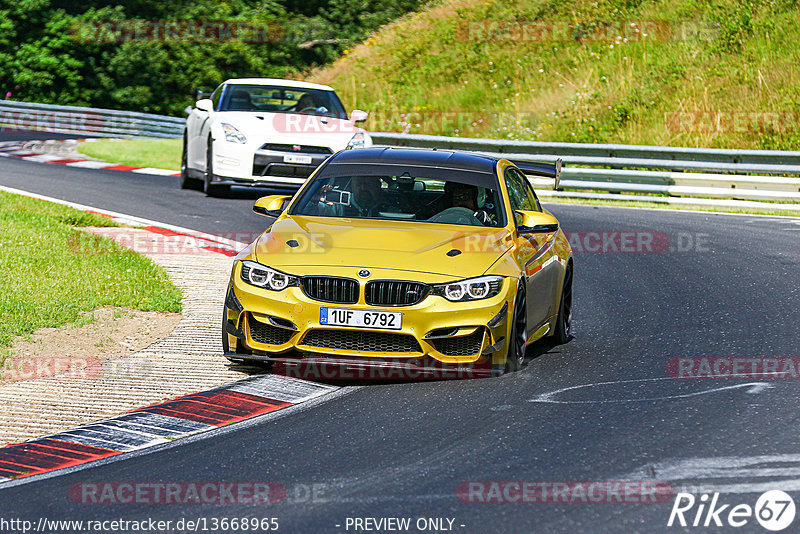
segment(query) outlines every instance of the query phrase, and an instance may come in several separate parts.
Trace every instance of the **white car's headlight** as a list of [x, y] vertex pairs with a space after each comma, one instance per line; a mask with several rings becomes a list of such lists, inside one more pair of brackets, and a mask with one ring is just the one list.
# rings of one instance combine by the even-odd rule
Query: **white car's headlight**
[[348, 143], [347, 148], [349, 149], [360, 148], [364, 148], [366, 145], [366, 136], [364, 132], [359, 132], [354, 135]]
[[243, 144], [247, 142], [247, 137], [232, 125], [228, 123], [221, 123], [222, 129], [225, 135], [225, 140], [228, 142], [238, 143]]
[[280, 291], [288, 287], [299, 286], [299, 278], [275, 270], [255, 262], [251, 261], [243, 261], [241, 271], [241, 279], [247, 283], [256, 286], [276, 291]]
[[442, 296], [448, 300], [455, 302], [478, 300], [492, 297], [498, 294], [502, 286], [503, 278], [500, 276], [484, 276], [445, 284], [434, 285], [431, 290], [431, 294]]

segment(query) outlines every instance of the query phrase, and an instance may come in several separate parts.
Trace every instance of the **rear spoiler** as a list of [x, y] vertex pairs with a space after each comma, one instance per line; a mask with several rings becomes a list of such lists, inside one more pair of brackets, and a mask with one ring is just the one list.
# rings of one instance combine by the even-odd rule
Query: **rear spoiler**
[[562, 167], [562, 159], [558, 158], [554, 163], [542, 162], [513, 162], [524, 174], [554, 178], [554, 189], [558, 190], [560, 183]]

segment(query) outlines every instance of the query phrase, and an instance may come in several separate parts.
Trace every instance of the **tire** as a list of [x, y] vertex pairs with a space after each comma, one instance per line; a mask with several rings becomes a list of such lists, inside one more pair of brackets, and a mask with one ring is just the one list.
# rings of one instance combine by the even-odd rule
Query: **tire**
[[213, 143], [211, 138], [209, 138], [208, 142], [206, 164], [206, 168], [205, 179], [203, 183], [203, 190], [207, 196], [213, 197], [224, 196], [228, 194], [230, 190], [230, 186], [224, 185], [219, 185], [211, 184], [211, 179], [213, 175]]
[[505, 368], [505, 372], [515, 372], [521, 369], [525, 358], [527, 337], [527, 320], [526, 297], [524, 287], [524, 281], [520, 279], [520, 285], [515, 298], [514, 311], [511, 317], [512, 324], [511, 331], [509, 338]]
[[556, 320], [555, 330], [551, 340], [552, 344], [560, 345], [568, 342], [571, 334], [572, 314], [572, 294], [573, 268], [571, 264], [567, 268], [561, 294], [558, 314]]
[[188, 171], [188, 152], [186, 136], [184, 136], [183, 140], [180, 179], [180, 188], [186, 190], [200, 190], [200, 185], [199, 181], [189, 176]]

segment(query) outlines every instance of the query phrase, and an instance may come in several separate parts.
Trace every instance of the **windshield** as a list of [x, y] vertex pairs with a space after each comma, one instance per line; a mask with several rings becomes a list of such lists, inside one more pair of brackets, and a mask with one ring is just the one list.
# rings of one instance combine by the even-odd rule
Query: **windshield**
[[505, 222], [501, 199], [497, 188], [482, 187], [459, 181], [410, 176], [406, 174], [399, 176], [368, 175], [348, 176], [330, 176], [313, 179], [291, 210], [292, 215], [339, 217], [363, 219], [422, 221], [434, 223], [489, 227], [504, 226]]
[[219, 106], [218, 111], [259, 111], [273, 113], [294, 113], [323, 116], [347, 119], [346, 112], [338, 97], [333, 91], [262, 85], [250, 85], [230, 84], [225, 87]]

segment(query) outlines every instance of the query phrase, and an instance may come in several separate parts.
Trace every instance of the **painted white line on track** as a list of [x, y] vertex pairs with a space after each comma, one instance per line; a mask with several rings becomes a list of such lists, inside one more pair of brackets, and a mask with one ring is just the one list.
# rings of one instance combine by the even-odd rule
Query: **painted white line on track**
[[25, 161], [42, 162], [47, 163], [45, 162], [60, 160], [65, 159], [64, 156], [60, 156], [47, 154], [39, 154], [31, 156], [27, 156], [20, 158]]
[[132, 169], [130, 172], [144, 174], [156, 175], [167, 176], [171, 176], [181, 171], [156, 168], [143, 167], [143, 168]]
[[93, 169], [100, 169], [117, 165], [113, 163], [98, 161], [86, 160], [82, 161], [73, 162], [65, 164], [66, 166], [71, 167], [75, 167]]

